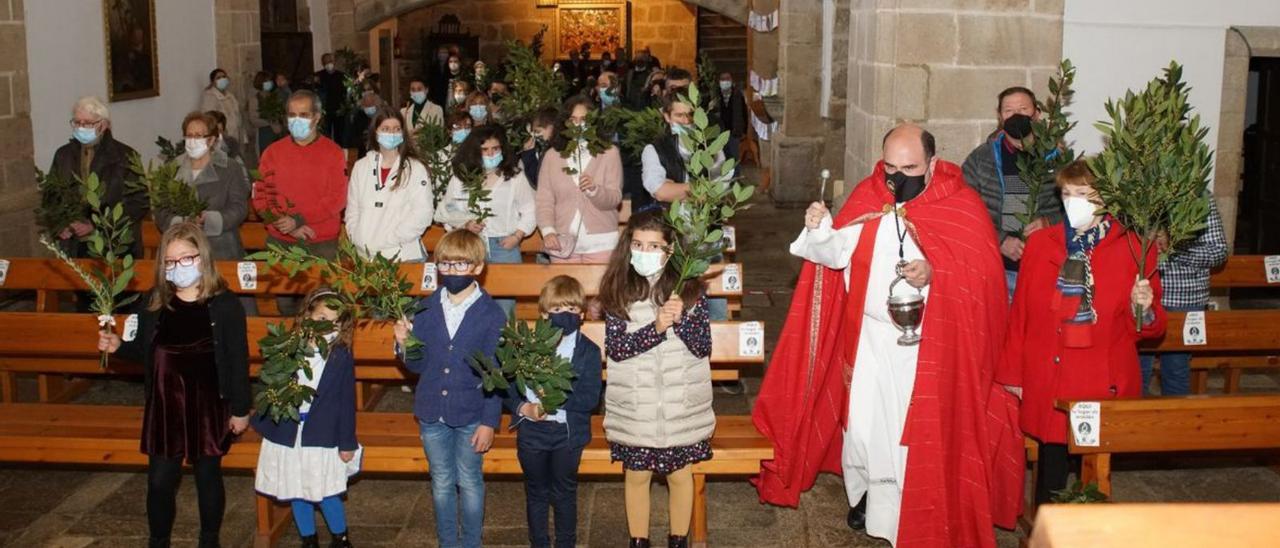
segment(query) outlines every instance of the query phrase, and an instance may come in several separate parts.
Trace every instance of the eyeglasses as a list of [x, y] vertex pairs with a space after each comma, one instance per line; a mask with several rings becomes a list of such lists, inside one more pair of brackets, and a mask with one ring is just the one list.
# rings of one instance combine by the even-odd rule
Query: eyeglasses
[[465, 272], [470, 271], [473, 265], [472, 261], [438, 261], [437, 266], [440, 271]]
[[164, 267], [167, 272], [179, 266], [189, 267], [197, 263], [199, 259], [199, 255], [190, 255], [172, 259], [163, 259]]
[[70, 125], [75, 128], [91, 128], [96, 127], [103, 120], [87, 121], [72, 119], [70, 121]]

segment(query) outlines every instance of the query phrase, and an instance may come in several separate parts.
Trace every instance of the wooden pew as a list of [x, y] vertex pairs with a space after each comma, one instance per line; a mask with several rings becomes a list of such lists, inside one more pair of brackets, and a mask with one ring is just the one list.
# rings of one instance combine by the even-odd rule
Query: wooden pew
[[[0, 314], [0, 346], [0, 378], [4, 387], [4, 402], [15, 402], [12, 383], [14, 374], [38, 373], [38, 396], [42, 402], [68, 401], [84, 387], [65, 384], [62, 375], [93, 376], [108, 374], [141, 375], [140, 366], [118, 358], [112, 358], [108, 370], [100, 370], [96, 345], [96, 322], [92, 314], [12, 312]], [[357, 327], [353, 348], [357, 360], [356, 377], [360, 383], [399, 383], [416, 382], [416, 376], [403, 368], [392, 352], [394, 337], [390, 325], [382, 322], [367, 322]], [[742, 368], [763, 366], [763, 356], [744, 356], [739, 353], [739, 322], [712, 322], [713, 343], [711, 359], [713, 380], [738, 380]], [[257, 341], [266, 335], [268, 324], [277, 323], [280, 319], [253, 317], [247, 319], [250, 357], [255, 377], [262, 358]], [[581, 332], [603, 347], [604, 322], [584, 322]], [[384, 388], [363, 387], [359, 394], [361, 408], [373, 407]], [[117, 326], [124, 326], [127, 316], [121, 315], [117, 317]]]
[[[33, 404], [0, 404], [0, 462], [90, 466], [99, 467], [138, 467], [146, 464], [146, 456], [138, 452], [138, 434], [141, 428], [142, 407]], [[695, 493], [691, 539], [696, 544], [706, 545], [708, 516], [706, 483], [708, 477], [739, 477], [758, 474], [761, 461], [774, 458], [771, 443], [754, 429], [748, 416], [718, 417], [716, 430], [711, 442], [714, 458], [693, 466]], [[411, 414], [358, 412], [357, 432], [364, 449], [361, 472], [418, 476], [429, 472], [415, 420]], [[515, 435], [506, 428], [509, 418], [505, 416], [491, 449], [484, 457], [484, 471], [488, 476], [519, 477], [521, 472], [515, 449]], [[615, 477], [623, 475], [620, 463], [610, 462], [609, 448], [602, 427], [602, 416], [593, 417], [593, 440], [583, 452], [579, 473]], [[254, 546], [272, 546], [292, 521], [287, 508], [257, 494], [257, 532]], [[224, 469], [254, 470], [261, 439], [251, 431], [240, 437], [222, 461]]]
[[1085, 546], [1090, 548], [1169, 547], [1207, 547], [1211, 546], [1254, 547], [1274, 546], [1280, 538], [1280, 503], [1238, 503], [1230, 504], [1208, 503], [1157, 504], [1062, 504], [1043, 508], [1029, 539], [1029, 548], [1064, 548]]
[[[1190, 377], [1191, 392], [1195, 394], [1206, 393], [1209, 375], [1220, 371], [1224, 377], [1224, 394], [1238, 393], [1242, 374], [1249, 372], [1260, 372], [1280, 368], [1280, 355], [1275, 354], [1259, 355], [1241, 355], [1218, 354], [1214, 355], [1193, 355], [1190, 367]], [[1233, 255], [1211, 273], [1210, 287], [1217, 289], [1235, 289], [1275, 287], [1280, 288], [1280, 284], [1268, 283], [1264, 255]]]
[[[529, 264], [495, 264], [486, 266], [481, 278], [482, 285], [494, 297], [518, 299], [517, 317], [527, 319], [537, 317], [536, 299], [545, 283], [556, 275], [568, 275], [580, 280], [589, 298], [598, 295], [599, 281], [608, 265], [598, 264], [573, 264], [551, 265]], [[64, 263], [58, 259], [11, 258], [7, 277], [0, 289], [36, 290], [36, 308], [40, 311], [56, 311], [56, 301], [49, 292], [81, 290], [85, 287], [79, 277]], [[271, 267], [265, 262], [255, 262], [258, 274], [256, 288], [246, 290], [239, 278], [237, 261], [217, 261], [217, 269], [235, 294], [267, 296], [280, 295], [301, 295], [322, 282], [318, 270], [300, 271], [292, 276], [282, 267]], [[741, 278], [735, 291], [726, 290], [722, 274], [727, 264], [714, 264], [707, 274], [708, 296], [730, 299], [729, 312], [736, 313], [741, 307]], [[137, 261], [135, 277], [128, 286], [130, 291], [146, 291], [152, 287], [155, 279], [155, 260]], [[400, 269], [402, 276], [415, 283], [410, 292], [414, 295], [428, 295], [434, 292], [420, 288], [424, 272], [424, 264], [401, 264]], [[273, 298], [258, 303], [264, 314], [275, 310]], [[730, 263], [735, 265], [741, 276], [742, 264]], [[83, 260], [83, 264], [93, 264], [88, 260]]]
[[[1218, 396], [1181, 396], [1101, 400], [1098, 434], [1099, 447], [1079, 446], [1071, 435], [1068, 440], [1069, 453], [1082, 455], [1081, 481], [1086, 484], [1096, 482], [1101, 492], [1111, 495], [1111, 461], [1114, 454], [1265, 449], [1280, 449], [1280, 395], [1222, 395]], [[1069, 414], [1076, 401], [1059, 401], [1055, 406]]]

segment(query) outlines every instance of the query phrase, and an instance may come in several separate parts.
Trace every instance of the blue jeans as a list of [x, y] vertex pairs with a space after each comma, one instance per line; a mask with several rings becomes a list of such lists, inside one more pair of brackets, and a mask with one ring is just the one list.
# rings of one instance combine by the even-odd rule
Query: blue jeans
[[[482, 472], [483, 454], [475, 452], [471, 444], [471, 439], [480, 423], [459, 427], [452, 427], [442, 422], [420, 423], [420, 436], [430, 468], [431, 486], [439, 545], [443, 548], [465, 547], [469, 548], [481, 546], [485, 490]], [[461, 536], [458, 527], [459, 517], [461, 522]]]
[[[521, 252], [518, 245], [511, 249], [503, 248], [501, 244], [502, 237], [488, 237], [488, 250], [486, 262], [490, 264], [519, 264], [523, 262]], [[510, 317], [515, 309], [516, 303], [516, 299], [494, 299], [497, 304], [501, 306], [507, 316]]]
[[[1159, 358], [1161, 378], [1161, 395], [1166, 396], [1190, 394], [1190, 369], [1191, 353], [1160, 353]], [[1140, 364], [1142, 375], [1143, 394], [1148, 395], [1156, 354], [1143, 352], [1140, 356]], [[1167, 311], [1176, 312], [1203, 311], [1205, 307], [1169, 307]], [[1175, 333], [1170, 336], [1180, 336]]]
[[1005, 270], [1009, 302], [1012, 303], [1019, 271], [1014, 270]]

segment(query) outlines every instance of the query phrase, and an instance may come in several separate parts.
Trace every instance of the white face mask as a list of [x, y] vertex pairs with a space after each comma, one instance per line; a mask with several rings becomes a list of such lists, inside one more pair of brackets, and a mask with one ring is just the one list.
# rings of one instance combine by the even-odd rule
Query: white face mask
[[1069, 225], [1077, 230], [1085, 230], [1094, 221], [1098, 207], [1097, 205], [1085, 198], [1074, 196], [1063, 198], [1063, 202]]
[[189, 157], [194, 160], [198, 160], [205, 156], [209, 151], [209, 147], [206, 138], [185, 138], [185, 149], [188, 156]]
[[659, 273], [665, 265], [665, 254], [660, 251], [640, 251], [632, 250], [631, 253], [630, 263], [636, 273], [647, 278]]

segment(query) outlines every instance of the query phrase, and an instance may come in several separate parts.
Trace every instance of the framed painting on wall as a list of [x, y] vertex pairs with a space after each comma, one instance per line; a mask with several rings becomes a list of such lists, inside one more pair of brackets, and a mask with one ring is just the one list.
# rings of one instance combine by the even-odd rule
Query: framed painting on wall
[[556, 54], [557, 58], [567, 58], [570, 51], [578, 50], [583, 44], [590, 44], [592, 54], [598, 57], [599, 53], [605, 51], [612, 52], [626, 46], [627, 21], [626, 6], [625, 2], [602, 3], [578, 3], [566, 4], [563, 0], [557, 8], [557, 47]]
[[109, 101], [113, 102], [159, 96], [158, 72], [158, 59], [156, 43], [155, 0], [103, 0], [104, 32], [106, 47], [106, 66]]

